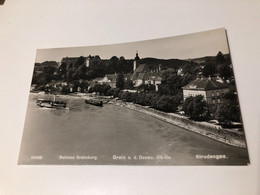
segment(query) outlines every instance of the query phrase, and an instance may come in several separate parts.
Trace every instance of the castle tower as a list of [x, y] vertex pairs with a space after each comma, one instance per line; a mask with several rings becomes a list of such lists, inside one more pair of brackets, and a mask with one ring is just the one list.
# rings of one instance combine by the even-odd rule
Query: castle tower
[[133, 72], [134, 72], [139, 64], [139, 61], [140, 59], [138, 55], [138, 50], [136, 53], [136, 56], [134, 60], [133, 67]]

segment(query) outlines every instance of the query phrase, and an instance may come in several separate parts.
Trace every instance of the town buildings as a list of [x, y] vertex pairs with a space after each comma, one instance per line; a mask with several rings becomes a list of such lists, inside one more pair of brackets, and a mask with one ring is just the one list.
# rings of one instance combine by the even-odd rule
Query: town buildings
[[159, 64], [158, 70], [151, 70], [147, 64], [140, 64], [140, 59], [138, 55], [138, 53], [136, 53], [136, 56], [134, 60], [133, 67], [133, 74], [132, 79], [135, 87], [137, 87], [143, 84], [150, 84], [155, 85], [156, 91], [158, 91], [158, 85], [160, 85], [162, 79], [160, 73], [161, 71], [160, 66]]
[[[137, 52], [135, 57], [133, 61], [133, 74], [129, 73], [128, 74], [124, 74], [125, 81], [130, 80], [132, 80], [135, 87], [137, 87], [143, 84], [150, 84], [155, 85], [155, 89], [158, 90], [158, 87], [161, 83], [162, 78], [161, 77], [161, 69], [160, 64], [157, 70], [151, 70], [147, 64], [140, 64], [140, 59]], [[91, 85], [95, 84], [96, 83], [103, 84], [107, 84], [111, 86], [112, 88], [116, 88], [116, 85], [117, 73], [113, 74], [106, 74], [104, 77], [96, 78], [91, 81]], [[65, 57], [61, 60], [60, 64], [65, 63], [66, 67], [67, 71], [70, 67], [76, 66], [75, 65], [81, 57]], [[81, 56], [82, 60], [84, 61], [84, 65], [86, 65], [86, 67], [89, 67], [90, 63], [93, 59], [94, 58], [90, 56], [86, 57]]]
[[[147, 64], [140, 64], [135, 70], [133, 74], [133, 80], [134, 86], [138, 87], [139, 86], [142, 84], [145, 84], [145, 82], [147, 79], [149, 71], [150, 73], [151, 71], [148, 66]], [[135, 63], [134, 64], [135, 66]]]
[[183, 87], [183, 93], [184, 101], [187, 97], [192, 96], [202, 95], [208, 104], [211, 105], [218, 104], [222, 102], [222, 98], [224, 94], [229, 92], [229, 86], [223, 83], [217, 81], [209, 77], [210, 78], [198, 78], [190, 83]]
[[[116, 82], [118, 74], [108, 74], [103, 77], [93, 79], [91, 83], [92, 83], [93, 86], [98, 83], [101, 84], [106, 84], [110, 85], [111, 88], [116, 88]], [[125, 82], [129, 80], [132, 80], [133, 75], [131, 74], [123, 74], [124, 78], [124, 80]]]
[[106, 76], [102, 78], [98, 81], [98, 83], [103, 84], [107, 84], [111, 86], [112, 88], [116, 88], [116, 84], [117, 74], [106, 74], [108, 75], [104, 75]]

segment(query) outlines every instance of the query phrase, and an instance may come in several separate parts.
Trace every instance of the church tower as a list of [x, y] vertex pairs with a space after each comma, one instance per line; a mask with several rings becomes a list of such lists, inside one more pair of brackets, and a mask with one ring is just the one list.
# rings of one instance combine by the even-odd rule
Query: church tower
[[90, 60], [91, 56], [89, 55], [86, 59], [86, 63], [85, 61], [86, 67], [89, 67]]
[[140, 59], [138, 55], [138, 50], [136, 53], [136, 56], [134, 60], [133, 67], [133, 72], [134, 72], [139, 64], [139, 61]]

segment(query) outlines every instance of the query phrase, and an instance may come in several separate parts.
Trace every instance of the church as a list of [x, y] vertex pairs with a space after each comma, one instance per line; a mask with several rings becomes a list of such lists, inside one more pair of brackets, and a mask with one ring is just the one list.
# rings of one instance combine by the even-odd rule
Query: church
[[138, 53], [136, 53], [136, 56], [134, 60], [133, 67], [133, 77], [132, 79], [135, 87], [137, 87], [143, 84], [151, 84], [155, 85], [156, 89], [157, 92], [158, 88], [158, 85], [160, 85], [162, 79], [160, 75], [160, 66], [159, 64], [159, 68], [157, 71], [151, 70], [147, 64], [140, 64], [140, 59], [138, 55]]

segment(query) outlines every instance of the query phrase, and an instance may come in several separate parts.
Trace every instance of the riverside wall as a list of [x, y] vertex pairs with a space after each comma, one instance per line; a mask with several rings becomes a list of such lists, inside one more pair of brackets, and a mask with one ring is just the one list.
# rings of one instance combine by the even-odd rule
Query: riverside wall
[[152, 108], [139, 105], [135, 104], [127, 103], [122, 105], [123, 106], [129, 109], [131, 109], [148, 115], [172, 124], [185, 129], [202, 135], [220, 142], [237, 147], [242, 148], [246, 148], [245, 138], [244, 135], [240, 135], [235, 133], [231, 133], [227, 130], [224, 129], [220, 126], [215, 125], [203, 122], [199, 122], [193, 121], [184, 116], [179, 115], [172, 113], [167, 113], [160, 111], [156, 110]]

